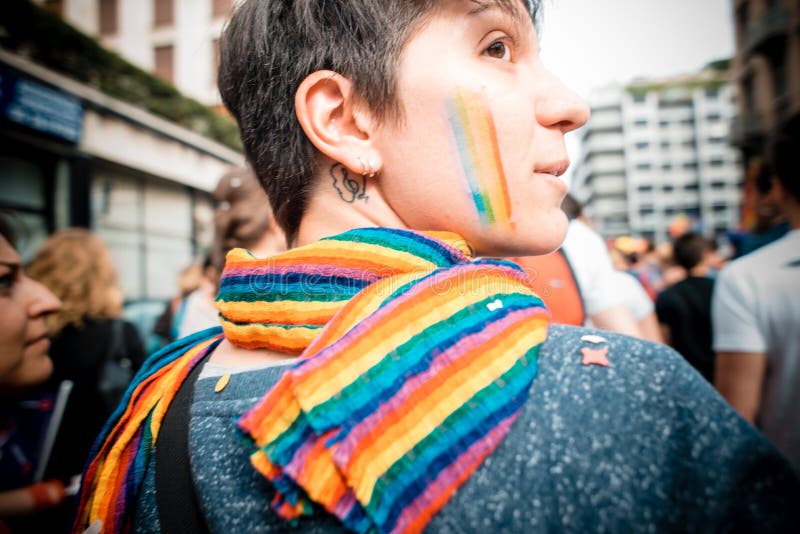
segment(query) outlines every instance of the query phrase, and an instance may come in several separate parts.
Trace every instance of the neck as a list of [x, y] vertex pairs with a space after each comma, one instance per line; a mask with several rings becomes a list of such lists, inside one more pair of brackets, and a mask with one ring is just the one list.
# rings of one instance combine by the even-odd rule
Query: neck
[[296, 237], [290, 246], [297, 247], [313, 243], [323, 238], [339, 234], [357, 228], [373, 227], [406, 228], [408, 227], [387, 203], [375, 179], [367, 182], [365, 199], [357, 199], [351, 202], [344, 201], [333, 187], [323, 180], [318, 181], [321, 186], [311, 195]]

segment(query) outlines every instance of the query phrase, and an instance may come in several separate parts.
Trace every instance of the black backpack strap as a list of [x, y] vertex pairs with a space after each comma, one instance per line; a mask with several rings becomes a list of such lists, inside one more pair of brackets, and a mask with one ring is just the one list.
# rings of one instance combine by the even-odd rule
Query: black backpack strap
[[156, 498], [161, 531], [165, 533], [205, 533], [209, 532], [199, 505], [191, 473], [189, 443], [190, 408], [193, 400], [194, 386], [206, 360], [213, 351], [211, 346], [203, 359], [195, 365], [178, 390], [165, 415], [160, 428], [156, 449]]

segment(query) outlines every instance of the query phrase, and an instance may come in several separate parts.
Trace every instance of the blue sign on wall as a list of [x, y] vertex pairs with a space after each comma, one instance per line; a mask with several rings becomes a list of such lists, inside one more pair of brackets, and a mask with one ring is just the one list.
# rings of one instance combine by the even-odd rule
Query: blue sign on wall
[[80, 100], [69, 94], [24, 77], [5, 67], [0, 64], [0, 115], [11, 121], [74, 143], [80, 140], [82, 130], [84, 109]]

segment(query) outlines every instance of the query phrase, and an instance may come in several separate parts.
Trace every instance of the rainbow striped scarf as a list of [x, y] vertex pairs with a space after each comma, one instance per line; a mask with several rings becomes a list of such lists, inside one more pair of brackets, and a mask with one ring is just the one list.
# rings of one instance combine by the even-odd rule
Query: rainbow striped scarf
[[[547, 311], [532, 291], [525, 273], [513, 263], [496, 260], [471, 260], [468, 244], [456, 235], [373, 228], [352, 231], [266, 259], [257, 259], [244, 250], [230, 251], [217, 300], [225, 337], [238, 346], [302, 354], [266, 396], [238, 422], [255, 444], [251, 462], [277, 489], [273, 509], [287, 520], [312, 513], [314, 501], [336, 515], [348, 527], [359, 532], [420, 531], [502, 440], [526, 399], [536, 373], [538, 349], [547, 334]], [[85, 472], [74, 531], [79, 532], [99, 519], [105, 531], [130, 531], [134, 504], [150, 461], [166, 409], [189, 372], [223, 337], [217, 327], [174, 343], [149, 358], [98, 439]]]
[[348, 528], [360, 532], [419, 532], [503, 439], [524, 403], [537, 371], [538, 348], [546, 337], [548, 315], [541, 300], [532, 293], [529, 280], [518, 266], [501, 260], [470, 260], [466, 243], [454, 234], [429, 234], [376, 228], [352, 231], [268, 260], [256, 260], [243, 251], [230, 252], [218, 299], [226, 336], [237, 345], [303, 352], [300, 359], [238, 424], [256, 443], [251, 462], [277, 489], [272, 509], [287, 519], [313, 513], [312, 501], [336, 515]]
[[180, 386], [197, 363], [223, 339], [220, 328], [215, 327], [177, 341], [154, 354], [146, 361], [129, 386], [120, 404], [104, 427], [96, 441], [83, 474], [77, 516], [73, 525], [73, 532], [80, 533], [97, 520], [102, 522], [102, 532], [129, 532], [131, 528], [132, 511], [152, 455], [164, 415]]

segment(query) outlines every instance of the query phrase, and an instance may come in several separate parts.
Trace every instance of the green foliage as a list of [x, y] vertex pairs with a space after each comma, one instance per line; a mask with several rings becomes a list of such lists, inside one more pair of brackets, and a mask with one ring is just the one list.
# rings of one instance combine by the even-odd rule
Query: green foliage
[[57, 16], [32, 4], [29, 0], [5, 0], [0, 13], [0, 46], [24, 56], [52, 70], [56, 71], [97, 89], [106, 94], [140, 107], [238, 151], [242, 150], [238, 127], [232, 119], [221, 116], [197, 101], [184, 96], [173, 86], [128, 62], [118, 55], [105, 49], [96, 41], [63, 21]]

